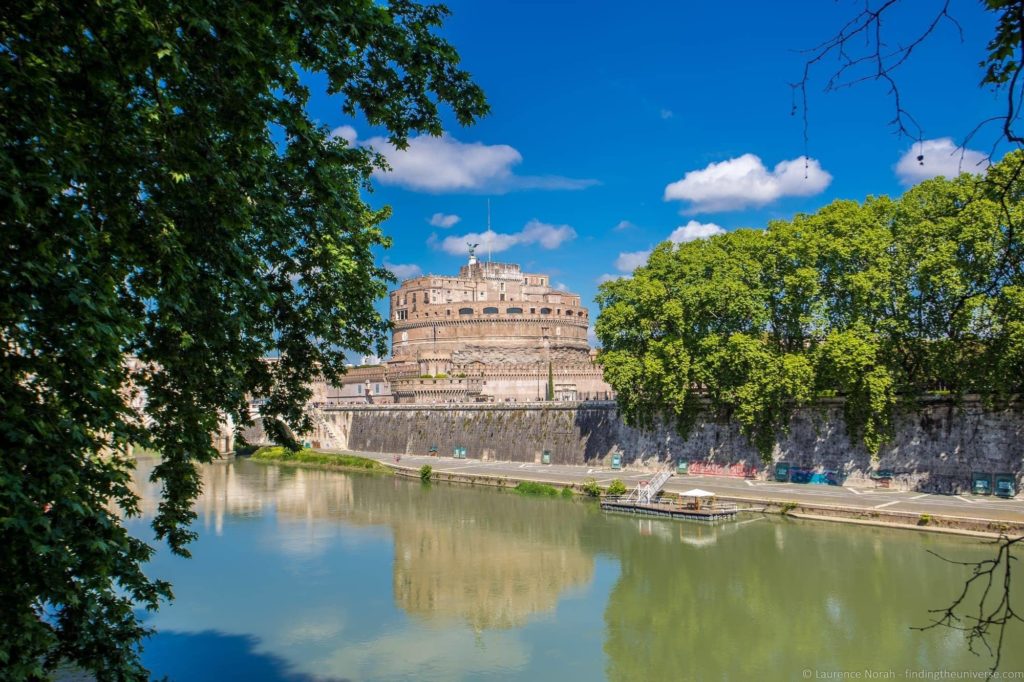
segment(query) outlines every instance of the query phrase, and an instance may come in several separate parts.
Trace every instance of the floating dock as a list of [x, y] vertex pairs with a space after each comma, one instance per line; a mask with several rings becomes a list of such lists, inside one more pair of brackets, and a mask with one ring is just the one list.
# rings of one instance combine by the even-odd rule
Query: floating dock
[[674, 501], [656, 502], [639, 502], [623, 497], [618, 498], [602, 498], [600, 507], [603, 511], [703, 521], [733, 520], [740, 509], [735, 504], [729, 503], [723, 503], [711, 505], [702, 505], [698, 508], [694, 504], [681, 505]]

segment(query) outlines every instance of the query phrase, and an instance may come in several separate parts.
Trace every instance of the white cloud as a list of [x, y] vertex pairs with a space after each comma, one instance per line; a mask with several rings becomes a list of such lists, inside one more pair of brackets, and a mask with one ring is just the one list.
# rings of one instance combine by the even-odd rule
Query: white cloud
[[565, 284], [561, 282], [556, 282], [554, 288], [560, 291], [564, 292], [568, 291], [568, 286]]
[[637, 226], [628, 220], [620, 220], [613, 228], [612, 230], [619, 231], [635, 228]]
[[682, 179], [665, 187], [664, 197], [665, 201], [676, 200], [690, 202], [686, 213], [697, 213], [736, 210], [749, 207], [763, 206], [785, 196], [810, 196], [820, 193], [830, 184], [832, 177], [815, 159], [807, 159], [805, 169], [805, 157], [781, 161], [769, 172], [758, 156], [749, 153], [723, 162], [709, 164], [706, 168], [687, 172]]
[[417, 264], [394, 264], [384, 261], [384, 267], [392, 272], [399, 281], [420, 276], [423, 270]]
[[718, 225], [713, 223], [700, 223], [694, 220], [690, 220], [685, 226], [680, 226], [670, 234], [669, 240], [675, 243], [683, 243], [705, 238], [720, 234], [724, 234], [725, 230]]
[[587, 337], [589, 345], [593, 348], [598, 347], [602, 347], [598, 338], [597, 338], [595, 329], [593, 326], [589, 326], [587, 332]]
[[618, 256], [615, 262], [615, 267], [623, 273], [632, 273], [636, 268], [645, 265], [652, 251], [649, 250], [632, 252], [621, 252]]
[[597, 283], [600, 284], [618, 279], [621, 276], [604, 273], [597, 278]]
[[668, 109], [662, 108], [659, 113], [661, 118], [665, 120], [671, 119], [674, 115], [672, 111]]
[[[963, 172], [980, 173], [989, 167], [989, 161], [984, 153], [957, 146], [950, 137], [922, 141], [920, 144], [915, 144], [900, 159], [895, 167], [896, 173], [903, 185], [912, 185], [927, 179], [939, 176], [954, 178]], [[924, 157], [918, 161], [918, 156]]]
[[451, 214], [446, 214], [438, 212], [432, 215], [428, 221], [430, 225], [444, 229], [451, 228], [462, 219], [457, 215]]
[[[686, 225], [677, 227], [669, 236], [668, 240], [674, 243], [685, 243], [725, 233], [725, 230], [715, 223], [701, 223], [692, 219]], [[651, 249], [639, 251], [629, 252], [620, 252], [615, 261], [615, 266], [620, 272], [630, 274], [638, 267], [645, 265], [651, 253]], [[604, 273], [598, 280], [599, 284], [617, 277]]]
[[499, 233], [489, 230], [482, 233], [471, 233], [449, 236], [438, 242], [435, 237], [427, 242], [436, 245], [445, 252], [454, 255], [462, 255], [468, 253], [467, 243], [480, 244], [477, 253], [484, 254], [488, 252], [499, 253], [515, 246], [537, 244], [549, 250], [558, 248], [561, 244], [576, 237], [576, 231], [569, 225], [551, 225], [532, 219], [517, 233]]
[[448, 135], [437, 137], [424, 135], [411, 138], [406, 150], [398, 150], [384, 137], [374, 137], [363, 142], [386, 157], [391, 171], [377, 171], [374, 176], [382, 183], [425, 192], [476, 191], [504, 192], [525, 189], [576, 190], [594, 185], [597, 181], [556, 176], [518, 176], [511, 169], [522, 161], [522, 155], [510, 145], [489, 145], [478, 142], [464, 143]]
[[357, 133], [353, 126], [347, 125], [343, 125], [333, 129], [330, 134], [330, 138], [337, 138], [339, 137], [346, 140], [349, 144], [353, 144], [357, 139]]

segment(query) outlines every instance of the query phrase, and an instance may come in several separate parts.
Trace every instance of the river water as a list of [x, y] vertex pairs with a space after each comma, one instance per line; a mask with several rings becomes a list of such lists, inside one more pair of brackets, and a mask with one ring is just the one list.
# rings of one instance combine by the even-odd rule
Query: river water
[[[961, 634], [943, 628], [920, 633], [910, 628], [928, 623], [928, 609], [947, 605], [960, 590], [967, 570], [933, 556], [929, 551], [960, 561], [991, 555], [990, 547], [966, 538], [749, 515], [718, 526], [607, 515], [590, 502], [528, 498], [509, 492], [375, 476], [283, 467], [240, 460], [206, 465], [191, 560], [179, 558], [160, 548], [147, 573], [173, 582], [176, 600], [145, 618], [158, 632], [146, 644], [142, 659], [155, 676], [174, 680], [509, 679], [542, 680], [766, 680], [845, 679], [914, 679], [913, 674], [985, 670], [990, 659], [971, 655]], [[135, 483], [143, 499], [143, 518], [127, 522], [136, 535], [146, 538], [159, 491], [145, 480], [154, 462], [141, 459]], [[1024, 671], [1024, 627], [1007, 632], [1002, 670]]]

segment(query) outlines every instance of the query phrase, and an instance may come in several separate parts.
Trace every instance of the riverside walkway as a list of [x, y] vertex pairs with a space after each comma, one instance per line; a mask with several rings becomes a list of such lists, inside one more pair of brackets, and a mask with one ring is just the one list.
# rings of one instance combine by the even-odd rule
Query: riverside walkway
[[[701, 475], [673, 475], [664, 486], [665, 492], [676, 493], [698, 486], [726, 499], [757, 505], [794, 503], [835, 507], [866, 512], [899, 512], [935, 516], [977, 519], [995, 522], [1024, 523], [1024, 498], [1005, 499], [988, 496], [962, 495], [945, 495], [908, 491], [809, 484], [781, 483], [736, 478]], [[458, 459], [442, 456], [403, 455], [397, 465], [391, 453], [353, 452], [358, 455], [378, 460], [388, 466], [413, 469], [429, 464], [435, 471], [472, 476], [506, 477], [513, 480], [535, 481], [561, 485], [580, 484], [591, 478], [605, 486], [613, 480], [620, 479], [631, 490], [641, 481], [650, 480], [656, 472], [612, 469], [599, 467]]]

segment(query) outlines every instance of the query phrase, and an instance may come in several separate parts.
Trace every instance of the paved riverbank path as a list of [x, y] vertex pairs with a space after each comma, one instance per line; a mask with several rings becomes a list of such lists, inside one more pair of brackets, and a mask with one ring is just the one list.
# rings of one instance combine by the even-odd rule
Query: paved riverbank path
[[[989, 496], [931, 494], [922, 492], [807, 484], [780, 483], [729, 477], [698, 475], [673, 475], [662, 488], [668, 493], [679, 493], [696, 486], [730, 499], [754, 504], [795, 502], [800, 504], [834, 506], [868, 512], [875, 510], [938, 516], [978, 519], [996, 522], [1024, 523], [1024, 498], [1005, 499]], [[494, 461], [484, 461], [415, 455], [402, 455], [398, 466], [416, 469], [428, 463], [435, 471], [462, 475], [500, 477], [565, 485], [582, 483], [591, 478], [605, 486], [613, 480], [621, 479], [631, 491], [642, 481], [649, 481], [658, 472], [610, 469], [599, 467]], [[394, 453], [355, 452], [360, 455], [394, 466]]]

